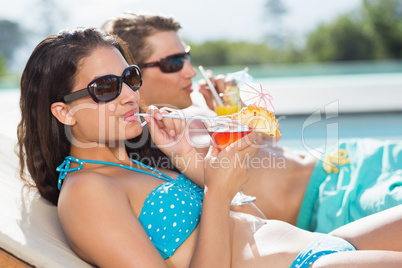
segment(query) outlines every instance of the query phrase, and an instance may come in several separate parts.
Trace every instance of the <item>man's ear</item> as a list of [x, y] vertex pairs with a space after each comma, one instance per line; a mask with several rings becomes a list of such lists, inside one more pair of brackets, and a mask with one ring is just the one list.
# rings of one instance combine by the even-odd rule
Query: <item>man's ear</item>
[[51, 111], [53, 115], [57, 120], [63, 124], [67, 125], [72, 126], [76, 123], [76, 121], [72, 114], [70, 113], [69, 106], [66, 104], [62, 102], [56, 102], [51, 105]]

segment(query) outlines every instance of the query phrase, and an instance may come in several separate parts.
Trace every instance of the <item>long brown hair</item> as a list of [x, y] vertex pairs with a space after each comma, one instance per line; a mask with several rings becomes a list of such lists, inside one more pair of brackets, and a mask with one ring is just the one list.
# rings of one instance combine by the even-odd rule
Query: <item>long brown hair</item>
[[64, 126], [51, 114], [50, 105], [72, 91], [79, 61], [88, 56], [98, 47], [114, 47], [118, 49], [129, 64], [134, 64], [133, 58], [126, 46], [118, 37], [112, 36], [94, 28], [77, 28], [62, 31], [46, 38], [38, 44], [32, 53], [23, 72], [20, 85], [21, 91], [20, 103], [21, 119], [17, 130], [20, 167], [20, 176], [24, 181], [29, 181], [24, 174], [27, 169], [36, 187], [44, 198], [57, 205], [59, 194], [57, 186], [58, 174], [56, 170], [57, 166], [61, 164], [70, 151], [70, 143], [66, 137]]

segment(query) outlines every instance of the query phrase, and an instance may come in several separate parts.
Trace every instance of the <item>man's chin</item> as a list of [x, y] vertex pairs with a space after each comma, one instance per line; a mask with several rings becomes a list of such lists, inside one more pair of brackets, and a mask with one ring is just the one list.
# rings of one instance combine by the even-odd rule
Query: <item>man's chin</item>
[[183, 104], [179, 106], [178, 105], [179, 109], [184, 109], [190, 107], [192, 105], [192, 101], [191, 98], [188, 102], [184, 103], [181, 103]]

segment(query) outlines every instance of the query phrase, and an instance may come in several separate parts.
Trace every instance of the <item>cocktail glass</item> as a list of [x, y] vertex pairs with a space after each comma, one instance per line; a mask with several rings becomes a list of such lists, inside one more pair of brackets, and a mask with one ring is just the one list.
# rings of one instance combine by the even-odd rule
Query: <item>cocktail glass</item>
[[224, 93], [220, 93], [219, 96], [220, 97], [222, 101], [222, 105], [217, 104], [216, 102], [215, 110], [218, 116], [225, 115], [230, 115], [239, 111], [241, 107], [239, 91], [238, 87], [236, 85], [232, 85], [232, 86], [227, 87]]
[[[227, 118], [220, 118], [213, 120], [203, 120], [203, 122], [207, 128], [208, 132], [211, 137], [214, 148], [215, 147], [220, 151], [228, 146], [251, 132], [251, 130], [248, 126], [241, 124], [239, 120], [234, 120]], [[246, 195], [240, 190], [235, 196], [231, 202], [231, 205], [241, 205], [251, 203], [256, 201], [256, 197]]]

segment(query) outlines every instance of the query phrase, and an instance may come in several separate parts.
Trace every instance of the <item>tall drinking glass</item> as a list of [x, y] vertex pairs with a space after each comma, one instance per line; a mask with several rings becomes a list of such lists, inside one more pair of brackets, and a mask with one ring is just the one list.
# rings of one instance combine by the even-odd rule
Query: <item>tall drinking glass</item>
[[225, 115], [230, 115], [239, 111], [241, 107], [240, 101], [239, 90], [236, 85], [232, 85], [232, 86], [227, 87], [224, 93], [220, 93], [219, 96], [220, 97], [222, 101], [222, 105], [220, 105], [216, 103], [215, 108], [215, 110], [218, 116]]

